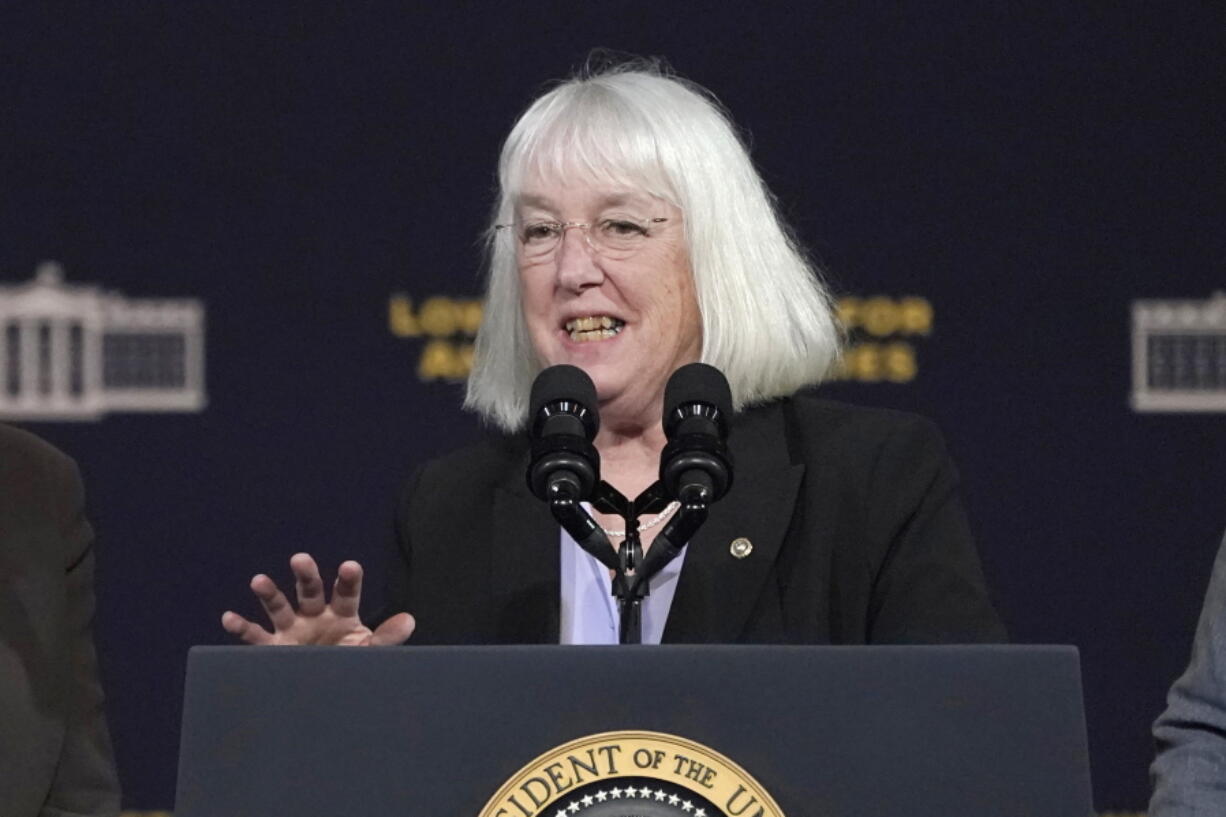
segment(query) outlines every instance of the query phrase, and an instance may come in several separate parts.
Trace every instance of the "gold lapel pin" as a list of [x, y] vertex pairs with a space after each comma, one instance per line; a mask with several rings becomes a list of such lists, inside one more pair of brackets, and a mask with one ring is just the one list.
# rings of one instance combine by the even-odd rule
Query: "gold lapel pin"
[[753, 549], [753, 544], [748, 538], [742, 537], [738, 537], [731, 542], [730, 547], [730, 552], [733, 557], [737, 559], [744, 559], [752, 553]]

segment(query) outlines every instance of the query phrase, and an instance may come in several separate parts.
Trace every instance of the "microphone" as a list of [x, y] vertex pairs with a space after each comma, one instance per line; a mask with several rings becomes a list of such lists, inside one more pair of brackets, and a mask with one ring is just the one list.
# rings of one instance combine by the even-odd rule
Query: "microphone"
[[534, 495], [547, 503], [559, 499], [582, 501], [590, 498], [598, 484], [600, 464], [598, 453], [591, 442], [599, 428], [596, 388], [588, 375], [576, 366], [556, 365], [543, 370], [533, 382], [530, 399], [530, 417], [531, 458], [527, 476], [528, 485]]
[[730, 388], [725, 377], [717, 368], [701, 363], [692, 363], [675, 370], [665, 388], [663, 427], [668, 441], [661, 455], [660, 480], [669, 498], [688, 504], [693, 503], [709, 504], [721, 498], [732, 485], [732, 459], [725, 443], [732, 404]]
[[666, 385], [663, 424], [668, 441], [661, 455], [660, 484], [668, 497], [681, 502], [683, 506], [656, 536], [635, 573], [631, 591], [636, 592], [674, 558], [678, 555], [706, 520], [708, 506], [724, 496], [732, 484], [732, 458], [725, 444], [732, 403], [730, 388], [723, 374], [709, 365], [694, 362], [676, 370]]

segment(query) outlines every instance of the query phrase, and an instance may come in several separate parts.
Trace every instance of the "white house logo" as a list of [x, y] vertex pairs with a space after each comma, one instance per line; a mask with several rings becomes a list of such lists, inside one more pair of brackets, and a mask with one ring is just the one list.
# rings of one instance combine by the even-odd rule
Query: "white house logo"
[[61, 266], [53, 262], [43, 262], [32, 281], [16, 285], [0, 285], [0, 418], [24, 420], [95, 420], [109, 412], [199, 412], [206, 404], [204, 385], [204, 307], [197, 299], [130, 299], [94, 286], [65, 285]]
[[1141, 300], [1133, 302], [1132, 321], [1133, 368], [1133, 408], [1140, 412], [1226, 412], [1226, 294], [1218, 292], [1208, 300]]
[[552, 749], [519, 770], [485, 805], [478, 817], [784, 817], [783, 812], [761, 785], [732, 760], [695, 741], [669, 734], [644, 731], [616, 731], [587, 736]]

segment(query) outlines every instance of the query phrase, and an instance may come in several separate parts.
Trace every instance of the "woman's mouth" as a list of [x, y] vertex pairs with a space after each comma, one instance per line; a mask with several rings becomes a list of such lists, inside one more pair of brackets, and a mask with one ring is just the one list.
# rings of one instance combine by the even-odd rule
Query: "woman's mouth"
[[569, 334], [571, 340], [578, 343], [605, 340], [615, 337], [625, 325], [623, 321], [609, 316], [589, 316], [570, 320], [565, 323], [565, 329]]

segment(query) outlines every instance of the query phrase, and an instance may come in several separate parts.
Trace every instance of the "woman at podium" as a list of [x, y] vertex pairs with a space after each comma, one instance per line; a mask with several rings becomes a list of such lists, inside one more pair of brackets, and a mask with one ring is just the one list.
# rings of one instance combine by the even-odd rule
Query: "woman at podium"
[[[250, 583], [272, 622], [271, 631], [230, 611], [222, 616], [224, 629], [250, 643], [391, 644], [413, 637], [415, 643], [617, 643], [617, 618], [607, 566], [577, 546], [527, 488], [529, 391], [536, 373], [556, 363], [578, 365], [595, 383], [601, 421], [595, 441], [603, 479], [631, 498], [656, 481], [666, 437], [661, 420], [665, 386], [678, 367], [701, 360], [727, 375], [735, 411], [727, 441], [737, 470], [731, 487], [678, 557], [652, 579], [642, 613], [643, 642], [870, 643], [961, 643], [1003, 640], [960, 501], [955, 470], [933, 424], [912, 415], [827, 401], [805, 392], [833, 373], [842, 339], [830, 295], [778, 213], [732, 122], [710, 93], [651, 62], [635, 61], [587, 71], [540, 96], [515, 123], [500, 153], [498, 201], [490, 231], [487, 297], [465, 404], [494, 429], [486, 440], [421, 467], [409, 482], [399, 507], [387, 599], [395, 612], [371, 629], [358, 617], [362, 567], [343, 562], [330, 601], [314, 561], [304, 553], [291, 558], [297, 594], [296, 608], [266, 575]], [[640, 522], [644, 549], [676, 511], [675, 503]], [[621, 518], [594, 513], [613, 546], [625, 533]]]

